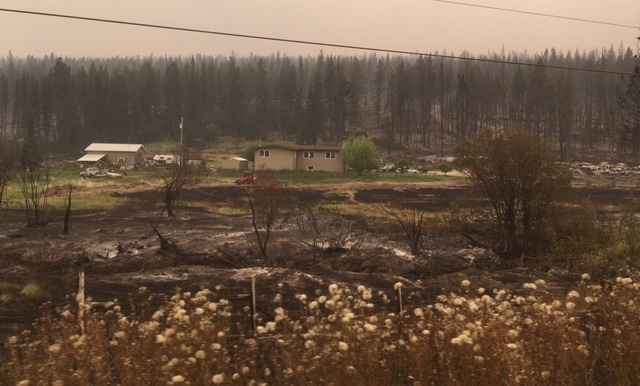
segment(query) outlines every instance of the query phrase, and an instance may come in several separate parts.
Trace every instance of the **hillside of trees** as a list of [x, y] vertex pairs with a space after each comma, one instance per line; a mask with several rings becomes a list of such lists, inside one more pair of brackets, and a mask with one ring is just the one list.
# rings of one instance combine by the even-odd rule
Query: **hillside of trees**
[[[640, 88], [637, 58], [631, 48], [610, 48], [585, 52], [557, 52], [554, 48], [538, 55], [523, 53], [502, 53], [475, 57], [462, 53], [468, 60], [447, 58], [446, 54], [434, 56], [395, 56], [375, 54], [347, 57], [327, 56], [320, 52], [317, 57], [257, 56], [221, 56], [109, 58], [59, 58], [52, 54], [43, 58], [0, 56], [0, 140], [36, 143], [43, 153], [79, 152], [91, 142], [121, 142], [144, 143], [179, 139], [181, 118], [184, 122], [185, 141], [189, 146], [213, 142], [221, 135], [246, 140], [267, 140], [288, 139], [302, 144], [339, 143], [355, 135], [369, 135], [377, 140], [381, 150], [422, 147], [438, 155], [447, 155], [458, 140], [473, 137], [484, 128], [525, 130], [552, 144], [563, 160], [611, 159], [636, 162], [640, 147], [640, 117], [637, 113], [637, 100], [629, 101], [630, 87]], [[559, 67], [587, 69], [596, 71], [577, 71]]]

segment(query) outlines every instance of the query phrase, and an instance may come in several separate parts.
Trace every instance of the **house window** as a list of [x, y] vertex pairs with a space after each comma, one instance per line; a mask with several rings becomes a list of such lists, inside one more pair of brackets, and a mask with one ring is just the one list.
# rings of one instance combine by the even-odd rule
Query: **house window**
[[259, 157], [262, 158], [269, 158], [270, 156], [270, 151], [268, 150], [259, 150]]
[[307, 167], [307, 171], [314, 171], [314, 166], [310, 165], [308, 166]]
[[305, 159], [313, 159], [314, 157], [314, 152], [305, 151], [303, 156], [304, 156]]
[[118, 164], [124, 164], [126, 163], [126, 159], [121, 157], [118, 157]]
[[336, 157], [336, 152], [332, 152], [332, 151], [330, 152], [326, 152], [325, 154], [325, 158], [328, 159], [335, 159]]

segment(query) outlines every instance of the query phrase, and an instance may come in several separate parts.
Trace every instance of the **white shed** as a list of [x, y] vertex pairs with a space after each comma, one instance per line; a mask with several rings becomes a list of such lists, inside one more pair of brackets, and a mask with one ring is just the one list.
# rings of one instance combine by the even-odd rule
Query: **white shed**
[[222, 162], [222, 168], [225, 169], [244, 170], [248, 170], [249, 168], [249, 161], [246, 159], [239, 157], [230, 157], [232, 158], [224, 159]]

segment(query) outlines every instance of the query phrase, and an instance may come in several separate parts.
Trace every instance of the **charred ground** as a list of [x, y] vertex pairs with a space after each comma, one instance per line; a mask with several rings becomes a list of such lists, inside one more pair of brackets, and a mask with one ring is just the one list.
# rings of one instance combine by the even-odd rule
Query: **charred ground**
[[[557, 282], [560, 292], [572, 277], [549, 277], [548, 273], [517, 267], [488, 266], [477, 262], [490, 262], [495, 260], [491, 252], [473, 245], [464, 237], [456, 233], [434, 232], [429, 234], [426, 256], [418, 259], [409, 254], [401, 230], [365, 216], [325, 212], [319, 218], [329, 237], [338, 238], [343, 248], [316, 250], [310, 249], [308, 237], [291, 222], [278, 228], [270, 245], [270, 259], [262, 261], [257, 254], [249, 215], [224, 215], [199, 207], [179, 207], [176, 219], [159, 218], [158, 193], [154, 187], [141, 186], [111, 191], [85, 190], [75, 194], [97, 194], [128, 198], [129, 204], [108, 210], [72, 211], [70, 234], [62, 236], [62, 216], [58, 216], [45, 227], [25, 228], [23, 212], [6, 210], [0, 213], [0, 277], [5, 284], [1, 287], [0, 324], [3, 335], [19, 333], [43, 313], [42, 307], [56, 307], [73, 301], [78, 267], [83, 265], [87, 280], [87, 296], [97, 303], [118, 299], [126, 305], [131, 295], [144, 286], [150, 293], [170, 295], [178, 289], [188, 291], [217, 287], [219, 295], [237, 302], [237, 309], [246, 306], [251, 277], [256, 278], [259, 307], [265, 320], [271, 317], [273, 307], [271, 301], [277, 292], [283, 294], [284, 305], [293, 311], [300, 306], [294, 294], [312, 293], [334, 283], [349, 286], [361, 285], [386, 293], [393, 300], [393, 284], [401, 280], [407, 289], [405, 302], [432, 302], [437, 295], [457, 290], [463, 278], [471, 280], [475, 286], [490, 290], [541, 277]], [[297, 201], [312, 206], [329, 204], [364, 208], [391, 203], [402, 206], [413, 206], [430, 213], [446, 213], [453, 204], [476, 205], [464, 183], [458, 180], [445, 184], [358, 184], [297, 186], [291, 188]], [[184, 191], [182, 201], [206, 200], [217, 205], [246, 209], [246, 188], [229, 184], [206, 184]], [[573, 189], [571, 201], [590, 199], [597, 204], [619, 207], [638, 198], [635, 190], [584, 186]], [[171, 243], [172, 249], [163, 252], [152, 225]], [[386, 306], [392, 312], [396, 304], [391, 300]]]

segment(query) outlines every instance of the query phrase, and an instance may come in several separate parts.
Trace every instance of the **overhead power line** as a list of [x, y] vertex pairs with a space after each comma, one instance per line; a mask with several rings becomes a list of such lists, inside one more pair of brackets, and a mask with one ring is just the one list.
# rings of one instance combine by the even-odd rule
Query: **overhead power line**
[[107, 19], [32, 11], [2, 8], [0, 8], [0, 12], [5, 12], [34, 15], [77, 20], [133, 26], [187, 32], [252, 39], [319, 46], [389, 53], [403, 55], [422, 56], [447, 59], [504, 64], [509, 65], [517, 65], [533, 67], [540, 67], [574, 71], [630, 76], [638, 75], [632, 72], [624, 72], [599, 69], [582, 68], [534, 63], [518, 62], [495, 59], [468, 57], [421, 52], [379, 48], [375, 47], [360, 46], [323, 42], [303, 40], [233, 33], [189, 28], [125, 21], [121, 20]]
[[472, 7], [495, 10], [539, 16], [575, 21], [598, 24], [625, 28], [640, 29], [640, 26], [637, 26], [615, 23], [595, 20], [580, 18], [565, 16], [536, 12], [520, 10], [476, 4], [455, 1], [445, 0], [430, 0], [436, 2], [452, 4], [464, 6]]

